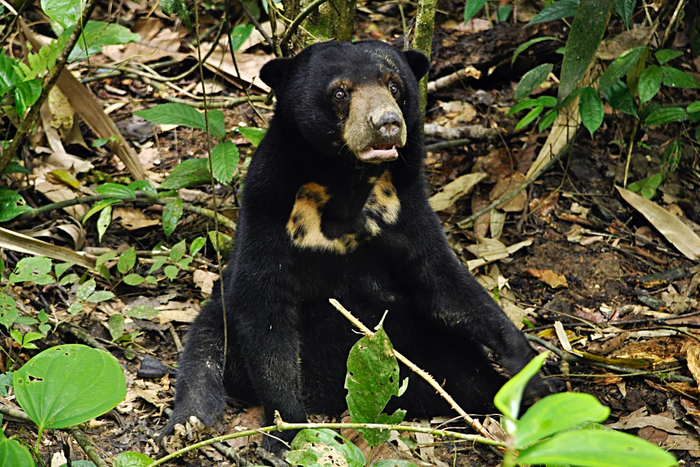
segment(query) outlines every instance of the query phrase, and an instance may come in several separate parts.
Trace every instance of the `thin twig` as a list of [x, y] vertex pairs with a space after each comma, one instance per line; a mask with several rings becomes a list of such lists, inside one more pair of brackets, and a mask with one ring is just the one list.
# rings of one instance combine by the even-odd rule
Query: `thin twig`
[[94, 464], [98, 467], [110, 467], [100, 456], [97, 450], [94, 446], [89, 437], [80, 429], [76, 427], [72, 427], [67, 430], [80, 446]]
[[623, 184], [623, 188], [627, 189], [627, 183], [630, 164], [636, 135], [639, 125], [639, 120], [635, 120], [635, 124], [630, 139], [628, 151], [626, 161], [624, 175]]
[[71, 52], [82, 32], [84, 26], [88, 21], [96, 5], [97, 0], [88, 0], [85, 5], [85, 9], [81, 18], [77, 23], [60, 54], [56, 60], [54, 68], [44, 78], [41, 85], [42, 90], [38, 98], [20, 124], [18, 129], [8, 149], [4, 152], [0, 153], [0, 173], [4, 173], [9, 163], [18, 153], [37, 118], [41, 108], [65, 67]]
[[[417, 366], [400, 353], [394, 349], [393, 352], [396, 358], [407, 366], [407, 367], [420, 376], [434, 388], [442, 398], [446, 400], [455, 411], [471, 426], [484, 437], [491, 439], [495, 439], [491, 433], [486, 430], [480, 422], [468, 415], [440, 385], [435, 380], [431, 375]], [[345, 308], [336, 300], [332, 298], [328, 301], [347, 319], [356, 327], [362, 331], [365, 335], [370, 336], [375, 334], [349, 311]]]
[[289, 44], [293, 36], [305, 18], [311, 14], [314, 10], [327, 1], [328, 0], [315, 0], [309, 4], [300, 12], [287, 29], [280, 43], [280, 50], [284, 56], [288, 56]]

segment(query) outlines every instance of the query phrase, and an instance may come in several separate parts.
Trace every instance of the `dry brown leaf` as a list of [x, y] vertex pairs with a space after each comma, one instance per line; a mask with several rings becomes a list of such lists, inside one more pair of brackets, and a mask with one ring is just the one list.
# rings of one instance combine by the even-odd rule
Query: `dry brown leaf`
[[525, 272], [539, 279], [544, 282], [548, 285], [553, 288], [558, 288], [569, 287], [565, 276], [558, 274], [551, 270], [541, 270], [533, 268], [528, 268]]
[[0, 228], [0, 247], [9, 249], [17, 252], [46, 257], [60, 261], [69, 262], [90, 269], [94, 269], [95, 265], [94, 260], [79, 254], [67, 248], [50, 244], [33, 238], [4, 228]]
[[[478, 256], [482, 255], [474, 260], [467, 261], [467, 266], [470, 271], [487, 264], [503, 259], [516, 252], [521, 248], [529, 246], [533, 243], [533, 239], [529, 239], [512, 245], [507, 247], [503, 251], [497, 244], [503, 245], [498, 239], [480, 238], [479, 241], [482, 246], [474, 245], [467, 247], [472, 253]], [[474, 250], [470, 249], [471, 246]]]
[[128, 207], [118, 207], [114, 209], [113, 219], [116, 220], [118, 217], [122, 226], [128, 230], [136, 230], [157, 225], [161, 223], [161, 219], [154, 219], [146, 216], [142, 210]]
[[[253, 85], [262, 91], [269, 92], [270, 88], [258, 78], [260, 70], [264, 64], [274, 58], [272, 55], [258, 55], [238, 53], [235, 54], [240, 76], [237, 73], [227, 46], [223, 45], [223, 41], [211, 54], [205, 63], [206, 67], [215, 72], [221, 72], [223, 77], [229, 81], [234, 83], [242, 81]], [[202, 55], [206, 55], [213, 46], [209, 43], [202, 43]]]
[[672, 434], [686, 434], [687, 432], [676, 420], [660, 415], [649, 415], [645, 407], [636, 411], [625, 417], [621, 418], [616, 422], [605, 426], [619, 430], [628, 430], [637, 428], [652, 427], [659, 429]]
[[614, 60], [624, 52], [630, 49], [646, 45], [654, 32], [655, 28], [649, 27], [640, 27], [623, 32], [612, 38], [602, 41], [596, 53], [596, 57], [602, 60]]
[[188, 32], [182, 27], [178, 32], [164, 26], [161, 20], [155, 17], [150, 17], [139, 20], [134, 27], [132, 32], [139, 34], [141, 38], [139, 42], [120, 45], [115, 45], [103, 47], [103, 54], [116, 62], [122, 62], [126, 59], [144, 63], [156, 61], [166, 57], [171, 57], [179, 61], [185, 58], [188, 54], [178, 52], [183, 38]]
[[488, 176], [484, 173], [474, 173], [472, 174], [466, 174], [461, 176], [444, 186], [442, 190], [436, 194], [429, 198], [429, 205], [436, 211], [442, 211], [449, 208], [459, 199], [467, 194], [482, 180]]
[[[499, 179], [489, 194], [489, 198], [492, 202], [508, 194], [523, 183], [526, 180], [524, 175], [518, 172], [514, 172], [510, 177]], [[527, 194], [524, 189], [519, 191], [516, 195], [498, 206], [498, 209], [507, 212], [522, 212], [527, 202]]]
[[219, 278], [219, 275], [215, 273], [198, 269], [193, 272], [193, 280], [195, 284], [201, 289], [203, 295], [208, 297], [212, 294], [215, 281]]
[[700, 382], [700, 345], [689, 345], [686, 351], [687, 363], [688, 368], [694, 379], [698, 382]]
[[624, 188], [616, 187], [622, 198], [638, 211], [672, 244], [684, 255], [691, 260], [696, 260], [700, 259], [700, 237], [696, 234], [677, 217], [653, 202]]

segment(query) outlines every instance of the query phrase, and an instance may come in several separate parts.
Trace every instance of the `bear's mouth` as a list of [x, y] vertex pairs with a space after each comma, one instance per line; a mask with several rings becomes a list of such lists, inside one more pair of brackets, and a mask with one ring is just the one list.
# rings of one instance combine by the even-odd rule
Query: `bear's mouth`
[[377, 163], [392, 161], [398, 158], [398, 153], [395, 144], [378, 144], [369, 146], [357, 154], [358, 158], [366, 162]]

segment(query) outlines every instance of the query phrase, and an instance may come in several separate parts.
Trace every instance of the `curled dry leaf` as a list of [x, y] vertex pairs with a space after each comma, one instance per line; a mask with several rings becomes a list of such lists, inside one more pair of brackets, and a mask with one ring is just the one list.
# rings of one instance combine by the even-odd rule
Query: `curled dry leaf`
[[602, 60], [614, 60], [624, 52], [630, 49], [646, 45], [654, 32], [655, 28], [649, 27], [641, 27], [625, 31], [610, 39], [603, 41], [596, 52], [596, 57]]
[[441, 191], [430, 198], [429, 201], [430, 206], [436, 211], [442, 211], [449, 208], [459, 199], [467, 194], [482, 180], [488, 176], [484, 173], [474, 173], [461, 176], [443, 187]]
[[[518, 172], [514, 172], [511, 177], [504, 178], [498, 180], [489, 195], [490, 200], [494, 201], [509, 194], [526, 180], [524, 175]], [[510, 199], [499, 205], [498, 209], [507, 212], [522, 212], [527, 202], [527, 194], [524, 189], [523, 189]]]
[[558, 288], [569, 287], [565, 276], [558, 274], [551, 270], [541, 270], [533, 268], [528, 268], [525, 272], [539, 279], [544, 282], [548, 285], [553, 288]]
[[688, 368], [694, 379], [700, 384], [700, 345], [689, 345], [686, 351], [687, 363]]

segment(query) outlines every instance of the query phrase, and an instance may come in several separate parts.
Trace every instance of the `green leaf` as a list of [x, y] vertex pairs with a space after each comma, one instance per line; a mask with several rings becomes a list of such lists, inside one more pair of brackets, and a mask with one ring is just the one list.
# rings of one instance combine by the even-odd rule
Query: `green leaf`
[[0, 96], [4, 95], [11, 88], [22, 81], [22, 77], [19, 72], [19, 63], [8, 56], [4, 52], [0, 54]]
[[75, 316], [82, 312], [83, 307], [81, 302], [74, 302], [69, 306], [68, 311], [72, 316]]
[[655, 52], [655, 56], [661, 66], [671, 60], [683, 55], [683, 52], [679, 50], [661, 49]]
[[167, 179], [162, 183], [161, 187], [165, 189], [176, 189], [193, 187], [199, 185], [206, 184], [211, 182], [211, 175], [209, 169], [209, 161], [207, 157], [202, 159], [192, 159], [186, 160], [172, 169]]
[[164, 256], [155, 256], [154, 258], [154, 262], [151, 266], [149, 273], [151, 274], [161, 268], [165, 263], [168, 259], [168, 257]]
[[604, 106], [602, 101], [599, 96], [598, 92], [594, 89], [590, 87], [585, 87], [580, 95], [579, 108], [582, 121], [584, 125], [589, 131], [592, 136], [601, 125], [604, 118]]
[[231, 249], [233, 243], [233, 239], [229, 236], [221, 232], [213, 231], [209, 231], [208, 234], [209, 239], [216, 251], [218, 251], [220, 255], [225, 256], [227, 252]]
[[126, 329], [124, 317], [120, 314], [117, 313], [110, 316], [108, 323], [109, 331], [112, 341], [116, 340], [124, 334]]
[[515, 91], [515, 100], [519, 101], [527, 97], [543, 83], [553, 68], [553, 64], [545, 63], [527, 72], [521, 79]]
[[528, 125], [534, 121], [541, 113], [545, 109], [541, 106], [539, 106], [534, 108], [519, 121], [514, 130], [518, 130]]
[[127, 188], [133, 191], [140, 191], [150, 197], [157, 197], [158, 195], [157, 191], [153, 185], [149, 181], [145, 180], [138, 180], [128, 184]]
[[249, 37], [253, 30], [254, 26], [253, 24], [240, 24], [236, 25], [230, 35], [231, 46], [234, 52], [238, 50]]
[[86, 301], [90, 303], [98, 303], [110, 300], [114, 298], [115, 294], [110, 291], [97, 291], [90, 296]]
[[228, 141], [217, 144], [211, 151], [211, 158], [214, 177], [219, 183], [226, 185], [230, 183], [237, 168], [239, 160], [239, 153], [235, 144], [229, 141]]
[[179, 272], [179, 268], [176, 268], [178, 267], [171, 265], [169, 265], [164, 268], [164, 275], [171, 281], [173, 281], [177, 276]]
[[606, 29], [613, 0], [582, 0], [575, 15], [567, 41], [562, 67], [558, 95], [558, 102], [563, 102], [577, 86], [595, 58], [595, 54], [601, 42]]
[[184, 0], [164, 0], [160, 2], [163, 12], [169, 15], [176, 13], [182, 20], [189, 29], [192, 29], [192, 25], [190, 15], [187, 9], [187, 2]]
[[633, 192], [638, 192], [647, 199], [652, 199], [655, 195], [658, 188], [663, 181], [663, 173], [658, 173], [651, 176], [637, 181], [628, 185], [627, 189]]
[[182, 239], [182, 241], [173, 246], [171, 250], [169, 255], [171, 262], [176, 263], [181, 259], [186, 251], [186, 241]]
[[139, 319], [150, 319], [158, 315], [161, 312], [151, 306], [147, 305], [138, 305], [131, 308], [126, 312], [126, 316]]
[[510, 3], [507, 5], [501, 6], [497, 8], [495, 15], [494, 15], [497, 22], [503, 22], [507, 21], [508, 17], [509, 17], [513, 7]]
[[636, 104], [627, 85], [619, 79], [618, 82], [614, 84], [610, 87], [603, 91], [603, 95], [610, 106], [615, 110], [635, 116], [637, 116], [637, 111]]
[[3, 292], [0, 292], [0, 324], [4, 326], [8, 330], [15, 321], [18, 316], [18, 313], [15, 299], [8, 295]]
[[81, 17], [82, 10], [84, 3], [80, 0], [42, 0], [41, 5], [42, 9], [46, 15], [60, 25], [62, 29], [65, 29], [75, 25]]
[[517, 430], [514, 442], [516, 449], [522, 449], [535, 442], [555, 434], [581, 425], [587, 422], [602, 422], [610, 415], [610, 409], [604, 406], [592, 395], [580, 393], [561, 393], [548, 396], [535, 403], [521, 418], [517, 423]]
[[131, 286], [137, 286], [141, 284], [145, 280], [143, 276], [133, 273], [127, 275], [123, 278], [123, 282], [128, 285]]
[[[0, 465], [4, 466], [21, 467], [36, 467], [32, 456], [27, 448], [22, 445], [17, 441], [12, 439], [8, 439], [0, 428]], [[0, 416], [0, 422], [2, 421]]]
[[184, 210], [182, 202], [178, 197], [167, 202], [163, 210], [162, 219], [164, 232], [167, 238], [173, 233], [179, 221], [183, 214]]
[[96, 262], [96, 267], [98, 267], [103, 264], [115, 258], [118, 254], [119, 253], [115, 250], [110, 250], [97, 257]]
[[20, 282], [33, 282], [38, 285], [45, 285], [55, 283], [54, 278], [50, 275], [52, 268], [51, 259], [44, 257], [27, 257], [20, 260], [17, 264], [14, 271], [10, 275], [8, 281], [9, 284]]
[[15, 100], [15, 105], [18, 115], [23, 119], [26, 112], [37, 100], [39, 98], [42, 89], [41, 84], [41, 80], [37, 79], [20, 82], [13, 88], [13, 92]]
[[134, 247], [131, 247], [123, 252], [120, 256], [117, 263], [117, 269], [121, 274], [125, 274], [133, 268], [136, 262], [136, 252]]
[[517, 429], [516, 421], [520, 410], [520, 406], [523, 392], [529, 380], [537, 374], [550, 352], [544, 352], [534, 358], [516, 375], [504, 384], [494, 398], [494, 404], [499, 411], [505, 415], [503, 426], [506, 431], [511, 435], [515, 433]]
[[134, 114], [146, 120], [157, 124], [172, 125], [179, 125], [199, 129], [205, 132], [206, 128], [206, 124], [204, 115], [191, 106], [177, 103], [166, 103], [157, 105], [148, 109], [135, 111]]
[[663, 84], [670, 87], [683, 88], [700, 88], [700, 84], [691, 76], [680, 70], [670, 67], [662, 67], [663, 77]]
[[517, 459], [519, 464], [570, 464], [583, 467], [669, 467], [678, 465], [676, 459], [669, 453], [655, 445], [635, 436], [610, 430], [576, 430], [560, 433], [521, 452]]
[[86, 213], [82, 220], [82, 222], [84, 225], [86, 221], [96, 213], [101, 211], [107, 207], [118, 203], [122, 201], [119, 199], [105, 199], [107, 200], [102, 200], [94, 204], [92, 208]]
[[27, 175], [31, 174], [31, 172], [21, 165], [16, 162], [10, 162], [5, 170], [4, 174], [9, 174], [18, 173]]
[[686, 110], [688, 114], [700, 112], [700, 100], [699, 102], [695, 102], [689, 105], [688, 106]]
[[134, 191], [128, 187], [123, 185], [112, 183], [106, 183], [95, 188], [97, 192], [103, 195], [121, 199], [134, 199], [136, 196]]
[[519, 112], [523, 110], [535, 107], [541, 106], [540, 102], [536, 99], [528, 99], [518, 103], [514, 106], [511, 109], [506, 115], [509, 116]]
[[[78, 61], [101, 52], [104, 46], [125, 44], [131, 42], [139, 42], [141, 39], [139, 35], [130, 31], [128, 28], [116, 23], [108, 23], [100, 21], [89, 21], [85, 26], [83, 32], [77, 42], [69, 57], [70, 62]], [[69, 35], [73, 32], [73, 27], [66, 29], [61, 36]], [[87, 44], [87, 54], [85, 47]]]
[[0, 222], [5, 222], [15, 218], [21, 214], [33, 210], [27, 204], [23, 197], [14, 191], [4, 187], [0, 187]]
[[218, 139], [222, 141], [225, 137], [225, 130], [224, 115], [222, 111], [218, 110], [209, 110], [208, 113], [209, 127], [209, 133]]
[[661, 108], [651, 113], [645, 120], [645, 125], [661, 125], [673, 122], [682, 121], [686, 119], [687, 115], [684, 109], [680, 107], [664, 107], [666, 108]]
[[614, 4], [616, 12], [620, 17], [627, 28], [629, 29], [629, 25], [635, 8], [637, 0], [614, 0]]
[[157, 280], [154, 276], [150, 275], [147, 275], [145, 279], [146, 283], [150, 284], [151, 285], [157, 285]]
[[190, 245], [190, 256], [194, 256], [197, 253], [204, 247], [206, 243], [206, 239], [203, 237], [198, 237], [193, 240], [192, 241]]
[[54, 270], [56, 278], [60, 278], [68, 269], [74, 265], [74, 263], [65, 262], [63, 263], [59, 263], [54, 265]]
[[[345, 387], [348, 391], [346, 399], [351, 420], [356, 423], [400, 423], [403, 419], [406, 412], [398, 409], [388, 420], [386, 415], [379, 421], [382, 412], [392, 396], [399, 396], [399, 365], [393, 354], [393, 347], [385, 331], [381, 328], [372, 336], [365, 336], [356, 343], [351, 350], [348, 357]], [[377, 446], [389, 440], [390, 433], [386, 430], [360, 430], [365, 440], [371, 446]]]
[[652, 99], [658, 92], [662, 82], [663, 74], [661, 70], [658, 66], [650, 66], [645, 69], [640, 77], [638, 85], [638, 95], [642, 104]]
[[633, 48], [625, 52], [613, 61], [600, 78], [598, 84], [598, 88], [600, 92], [604, 92], [617, 83], [640, 58], [647, 49], [645, 46]]
[[238, 127], [237, 131], [255, 147], [258, 147], [266, 133], [266, 130], [261, 128], [247, 127]]
[[[342, 453], [348, 463], [348, 467], [364, 467], [366, 463], [365, 457], [360, 449], [352, 443], [338, 434], [328, 429], [304, 429], [297, 434], [291, 444], [292, 450], [303, 450], [308, 443], [317, 443], [326, 444], [331, 446], [338, 451]], [[311, 464], [302, 464], [306, 466]]]
[[156, 460], [137, 452], [132, 452], [128, 451], [118, 454], [114, 459], [114, 467], [147, 467]]
[[478, 13], [484, 6], [487, 0], [467, 0], [465, 5], [464, 14], [464, 22], [466, 23], [476, 16]]
[[102, 209], [98, 218], [96, 225], [98, 233], [98, 241], [101, 242], [102, 238], [110, 224], [112, 219], [112, 210], [111, 206], [107, 206]]
[[13, 374], [14, 389], [18, 403], [27, 414], [37, 425], [40, 433], [46, 428], [55, 429], [73, 426], [90, 420], [112, 409], [126, 397], [126, 386], [123, 372], [117, 360], [110, 354], [104, 351], [77, 344], [54, 346], [38, 354]]
[[558, 109], [550, 109], [541, 119], [537, 129], [542, 132], [551, 126], [557, 117], [558, 113]]
[[560, 0], [547, 6], [528, 23], [529, 25], [557, 20], [573, 16], [576, 14], [580, 1], [578, 0]]

